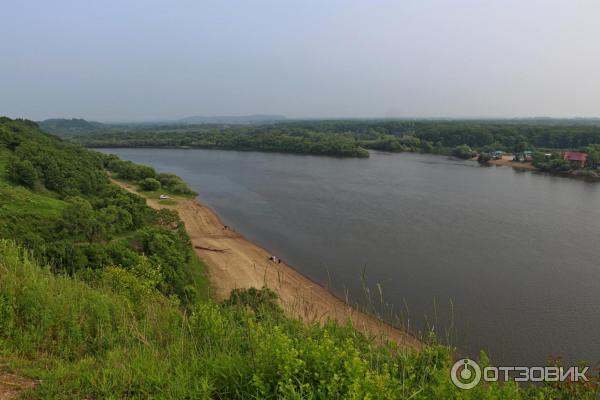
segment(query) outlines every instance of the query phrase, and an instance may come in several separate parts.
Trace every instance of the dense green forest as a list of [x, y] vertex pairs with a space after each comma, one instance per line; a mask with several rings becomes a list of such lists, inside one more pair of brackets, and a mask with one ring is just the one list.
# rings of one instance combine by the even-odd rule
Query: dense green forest
[[367, 149], [395, 152], [419, 152], [451, 155], [457, 147], [465, 145], [474, 150], [500, 150], [512, 152], [538, 148], [549, 149], [584, 149], [591, 144], [600, 144], [600, 125], [591, 120], [587, 124], [578, 120], [565, 121], [497, 121], [361, 120], [324, 120], [320, 121], [299, 121], [247, 126], [219, 125], [172, 125], [125, 127], [115, 127], [74, 137], [74, 141], [89, 147], [188, 147], [282, 152], [350, 157], [368, 157]]
[[103, 130], [107, 127], [100, 122], [89, 121], [79, 118], [74, 118], [70, 119], [49, 119], [38, 122], [39, 127], [46, 132], [54, 134], [59, 134], [64, 137], [79, 135]]
[[159, 288], [166, 295], [177, 295], [185, 302], [192, 302], [196, 296], [207, 296], [197, 290], [206, 284], [196, 282], [198, 261], [191, 249], [183, 225], [176, 214], [166, 210], [156, 211], [146, 206], [144, 199], [124, 191], [109, 181], [107, 171], [112, 170], [116, 176], [131, 180], [150, 178], [164, 181], [165, 189], [180, 193], [191, 193], [188, 187], [176, 177], [168, 174], [158, 174], [150, 167], [140, 166], [87, 150], [40, 131], [34, 123], [27, 121], [12, 121], [3, 117], [0, 121], [0, 165], [2, 172], [0, 184], [0, 237], [10, 238], [32, 250], [34, 255], [60, 273], [89, 275], [108, 265], [119, 265], [126, 269], [145, 265], [150, 272], [155, 271], [165, 277]]
[[112, 131], [75, 137], [71, 140], [89, 147], [190, 147], [212, 149], [276, 152], [323, 155], [343, 157], [368, 157], [368, 152], [359, 146], [358, 141], [350, 134], [325, 134], [306, 130], [295, 132], [287, 132], [269, 125], [258, 127], [203, 127], [192, 130], [186, 129], [181, 129], [173, 131], [149, 127], [128, 131]]
[[[480, 385], [466, 392], [451, 384], [452, 349], [439, 345], [431, 335], [423, 349], [408, 351], [361, 334], [351, 326], [306, 324], [284, 315], [273, 292], [267, 289], [236, 290], [224, 303], [217, 303], [208, 296], [202, 262], [196, 259], [183, 225], [175, 212], [147, 208], [144, 199], [121, 189], [110, 181], [109, 176], [130, 181], [142, 187], [183, 195], [194, 195], [178, 177], [97, 153], [42, 132], [34, 122], [0, 118], [0, 367], [37, 380], [37, 388], [22, 394], [26, 398], [79, 398], [258, 399], [280, 398], [293, 399], [502, 399], [595, 399], [599, 392], [593, 385], [563, 383], [523, 388], [514, 383]], [[489, 361], [483, 353], [479, 362], [485, 366]]]

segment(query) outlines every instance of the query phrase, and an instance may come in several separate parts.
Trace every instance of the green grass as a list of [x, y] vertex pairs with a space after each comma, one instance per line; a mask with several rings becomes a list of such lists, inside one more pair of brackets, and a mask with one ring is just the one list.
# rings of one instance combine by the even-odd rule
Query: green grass
[[210, 287], [207, 268], [194, 251], [192, 251], [192, 255], [189, 263], [188, 268], [192, 276], [193, 284], [196, 290], [197, 295], [197, 299], [202, 302], [207, 302], [210, 298]]
[[5, 181], [0, 181], [0, 237], [9, 238], [20, 238], [25, 239], [47, 237], [51, 230], [54, 222], [58, 220], [67, 203], [52, 196], [47, 193], [37, 193], [20, 186], [13, 186]]
[[4, 183], [0, 183], [0, 202], [2, 212], [35, 215], [41, 217], [51, 218], [58, 217], [67, 204], [66, 202], [48, 195], [33, 192], [21, 186], [14, 186]]
[[39, 193], [33, 192], [21, 186], [12, 185], [7, 179], [7, 173], [6, 169], [10, 153], [7, 149], [0, 147], [0, 221], [2, 214], [23, 214], [34, 215], [40, 217], [52, 218], [59, 216], [66, 204], [64, 201], [57, 199], [55, 195], [45, 190]]
[[176, 205], [177, 203], [177, 201], [172, 199], [160, 199], [159, 202], [159, 204], [164, 205]]
[[10, 155], [10, 151], [4, 147], [0, 147], [0, 182], [2, 182], [6, 181], [6, 175], [8, 163], [8, 160]]
[[24, 394], [31, 399], [78, 399], [82, 398], [131, 399], [157, 398], [162, 399], [275, 399], [364, 399], [594, 399], [597, 393], [580, 385], [523, 389], [512, 383], [481, 385], [471, 391], [461, 391], [451, 384], [448, 372], [452, 362], [450, 348], [429, 343], [421, 352], [402, 352], [392, 344], [384, 345], [363, 336], [351, 327], [328, 324], [324, 327], [309, 325], [287, 318], [263, 291], [241, 292], [228, 303], [220, 305], [210, 301], [197, 305], [189, 312], [183, 312], [176, 302], [166, 298], [146, 284], [145, 278], [118, 268], [107, 268], [95, 281], [84, 283], [76, 279], [52, 274], [49, 269], [39, 265], [12, 242], [0, 241], [0, 356], [16, 373], [41, 381], [36, 390]]

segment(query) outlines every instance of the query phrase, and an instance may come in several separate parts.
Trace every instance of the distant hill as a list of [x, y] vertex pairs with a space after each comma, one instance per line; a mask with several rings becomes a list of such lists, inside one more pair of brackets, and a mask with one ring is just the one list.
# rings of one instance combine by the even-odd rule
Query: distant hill
[[38, 122], [38, 124], [42, 130], [62, 137], [69, 136], [73, 136], [95, 132], [105, 129], [105, 125], [99, 122], [89, 121], [82, 119], [72, 118], [74, 119], [49, 119]]
[[187, 124], [249, 124], [266, 123], [283, 121], [287, 119], [285, 116], [281, 115], [253, 114], [254, 115], [238, 116], [193, 116], [180, 119], [175, 122]]

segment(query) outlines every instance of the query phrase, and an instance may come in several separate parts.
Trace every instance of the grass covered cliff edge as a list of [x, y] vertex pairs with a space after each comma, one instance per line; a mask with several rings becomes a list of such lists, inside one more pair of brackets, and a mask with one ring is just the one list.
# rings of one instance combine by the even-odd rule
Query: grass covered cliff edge
[[[32, 379], [36, 384], [17, 393], [23, 398], [129, 398], [216, 399], [246, 398], [327, 399], [334, 398], [429, 399], [438, 398], [491, 399], [596, 398], [598, 391], [593, 385], [563, 384], [524, 388], [514, 383], [481, 385], [467, 392], [457, 388], [449, 381], [453, 350], [430, 340], [420, 351], [404, 350], [390, 342], [380, 343], [358, 332], [351, 324], [308, 324], [284, 314], [273, 291], [266, 289], [235, 290], [227, 300], [218, 302], [209, 297], [204, 264], [195, 255], [180, 217], [171, 210], [154, 210], [147, 206], [143, 198], [119, 188], [108, 180], [109, 169], [152, 188], [156, 181], [174, 192], [190, 195], [188, 187], [176, 177], [156, 174], [153, 170], [87, 150], [44, 133], [31, 121], [0, 119], [0, 371]], [[482, 365], [489, 361], [482, 355]]]

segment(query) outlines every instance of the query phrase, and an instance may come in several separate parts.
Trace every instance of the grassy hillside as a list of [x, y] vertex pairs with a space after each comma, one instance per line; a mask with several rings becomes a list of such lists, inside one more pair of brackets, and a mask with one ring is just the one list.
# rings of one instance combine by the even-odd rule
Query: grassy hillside
[[201, 274], [202, 264], [195, 257], [180, 219], [173, 212], [151, 210], [140, 197], [125, 192], [109, 182], [108, 173], [152, 187], [160, 186], [171, 192], [186, 193], [190, 189], [177, 177], [86, 150], [41, 132], [34, 123], [3, 118], [0, 122], [0, 373], [8, 371], [37, 380], [36, 388], [20, 394], [30, 399], [141, 399], [145, 398], [174, 399], [453, 399], [595, 399], [598, 393], [593, 386], [565, 384], [523, 389], [513, 383], [481, 385], [470, 391], [459, 390], [450, 382], [451, 349], [431, 342], [421, 351], [401, 351], [396, 345], [365, 337], [350, 326], [328, 325], [307, 325], [283, 315], [274, 293], [267, 289], [235, 291], [227, 301], [219, 304], [206, 297], [206, 278]]
[[35, 390], [24, 394], [29, 398], [81, 398], [260, 399], [275, 398], [298, 399], [444, 399], [448, 398], [481, 399], [553, 399], [594, 398], [593, 392], [580, 384], [522, 390], [514, 384], [482, 385], [470, 391], [457, 390], [449, 380], [450, 352], [446, 347], [430, 345], [420, 352], [402, 353], [394, 345], [382, 346], [367, 339], [350, 327], [306, 325], [284, 317], [268, 291], [240, 292], [225, 304], [216, 304], [210, 301], [194, 305], [189, 312], [183, 312], [174, 299], [169, 299], [153, 288], [155, 276], [144, 274], [144, 268], [129, 270], [118, 267], [105, 268], [93, 281], [85, 282], [62, 275], [55, 276], [49, 268], [38, 265], [28, 254], [9, 241], [0, 241], [0, 355], [14, 370], [42, 381]]
[[[41, 131], [34, 123], [0, 118], [0, 237], [9, 238], [30, 249], [42, 262], [50, 265], [54, 272], [85, 276], [95, 275], [106, 266], [115, 265], [130, 268], [141, 263], [147, 263], [165, 278], [158, 288], [166, 295], [176, 295], [183, 303], [193, 303], [195, 298], [207, 298], [207, 279], [197, 273], [199, 263], [189, 244], [189, 239], [181, 222], [175, 213], [164, 210], [156, 211], [146, 206], [144, 199], [124, 191], [109, 181], [106, 164], [114, 166], [117, 160], [63, 141]], [[140, 170], [149, 177], [161, 177], [153, 169], [121, 162], [131, 170]], [[190, 190], [179, 180], [171, 178], [174, 187], [183, 192]]]

